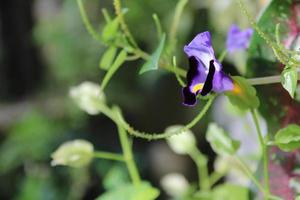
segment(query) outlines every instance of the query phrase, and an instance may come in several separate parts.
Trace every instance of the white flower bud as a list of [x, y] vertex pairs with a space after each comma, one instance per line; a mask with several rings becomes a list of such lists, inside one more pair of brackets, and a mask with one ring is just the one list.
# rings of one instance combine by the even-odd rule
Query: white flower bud
[[171, 173], [166, 175], [160, 180], [160, 184], [167, 194], [173, 197], [179, 197], [181, 196], [188, 190], [189, 184], [185, 177], [181, 174], [177, 173]]
[[63, 143], [51, 156], [53, 160], [51, 161], [51, 165], [54, 166], [59, 165], [63, 165], [73, 167], [82, 167], [88, 165], [91, 161], [92, 160], [94, 151], [93, 146], [90, 142], [84, 140], [78, 139], [76, 140], [75, 140]]
[[[192, 151], [195, 147], [196, 145], [196, 141], [195, 137], [191, 131], [189, 130], [187, 130], [177, 135], [174, 135], [168, 138], [167, 137], [167, 142], [170, 147], [175, 153], [180, 154], [187, 154]], [[179, 130], [183, 128], [183, 126], [179, 125], [175, 125], [168, 127], [165, 131], [165, 132], [170, 133], [174, 133]]]
[[105, 102], [105, 96], [103, 92], [101, 90], [99, 85], [95, 83], [89, 82], [86, 81], [77, 86], [70, 89], [69, 93], [71, 97], [81, 109], [91, 115], [95, 115], [100, 113], [100, 111], [97, 105], [102, 102]]

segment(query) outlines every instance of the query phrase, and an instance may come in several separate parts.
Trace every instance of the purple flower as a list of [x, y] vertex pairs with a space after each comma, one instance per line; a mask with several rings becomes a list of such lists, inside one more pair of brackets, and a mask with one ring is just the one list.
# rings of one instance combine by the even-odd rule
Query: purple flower
[[237, 25], [232, 25], [229, 30], [227, 36], [226, 47], [229, 53], [232, 53], [237, 50], [246, 49], [249, 47], [250, 40], [252, 36], [253, 32], [253, 29], [249, 28], [242, 31], [240, 29]]
[[216, 58], [215, 59], [214, 51], [211, 44], [211, 37], [209, 32], [204, 32], [197, 35], [189, 44], [184, 47], [185, 52], [189, 58], [189, 70], [187, 74], [187, 86], [183, 88], [184, 105], [192, 106], [196, 104], [197, 100], [196, 97], [199, 93], [203, 96], [207, 95], [209, 92], [213, 91], [219, 93], [229, 90], [233, 90], [234, 87], [232, 79], [222, 71], [222, 66]]

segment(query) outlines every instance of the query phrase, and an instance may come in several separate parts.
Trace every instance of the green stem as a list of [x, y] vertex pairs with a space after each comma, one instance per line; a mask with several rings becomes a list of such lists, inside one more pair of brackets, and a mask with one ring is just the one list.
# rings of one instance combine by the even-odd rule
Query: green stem
[[173, 56], [173, 61], [172, 59], [173, 63], [172, 61], [175, 76], [177, 80], [180, 85], [180, 86], [185, 87], [186, 85], [183, 80], [182, 80], [180, 76], [177, 72], [177, 63], [176, 58], [177, 57]]
[[239, 165], [240, 165], [245, 174], [249, 177], [252, 181], [263, 194], [267, 193], [266, 192], [264, 188], [260, 183], [255, 177], [251, 171], [248, 167], [239, 157], [235, 156], [234, 157]]
[[118, 154], [114, 153], [107, 152], [101, 151], [97, 151], [95, 152], [94, 153], [94, 157], [102, 159], [105, 159], [119, 161], [124, 161], [124, 159], [123, 155]]
[[141, 181], [136, 164], [135, 164], [132, 152], [132, 149], [130, 144], [129, 139], [125, 130], [118, 124], [117, 123], [118, 129], [119, 137], [122, 148], [125, 161], [126, 164], [131, 178], [134, 185], [136, 185], [140, 184]]
[[169, 137], [173, 135], [180, 134], [191, 128], [197, 124], [203, 117], [205, 115], [212, 104], [214, 99], [215, 99], [216, 95], [211, 95], [209, 98], [209, 99], [206, 104], [197, 116], [190, 122], [184, 126], [185, 127], [181, 129], [176, 132], [166, 133], [165, 132], [161, 133], [149, 133], [143, 132], [136, 130], [132, 127], [124, 120], [122, 115], [119, 112], [118, 119], [122, 125], [128, 132], [130, 134], [133, 136], [149, 140], [154, 140], [163, 139]]
[[189, 154], [192, 159], [193, 159], [197, 166], [198, 173], [199, 183], [200, 190], [204, 190], [206, 191], [210, 189], [210, 182], [207, 165], [207, 157], [203, 154], [195, 147]]
[[[281, 83], [281, 76], [279, 75], [274, 75], [276, 76], [271, 76], [256, 78], [248, 79], [248, 82], [252, 85], [264, 85], [268, 84]], [[298, 72], [298, 80], [300, 80], [300, 72]]]
[[164, 139], [173, 135], [180, 134], [191, 128], [197, 124], [205, 115], [212, 104], [216, 96], [216, 94], [212, 94], [208, 99], [207, 103], [205, 105], [198, 115], [190, 122], [184, 126], [185, 127], [181, 129], [176, 132], [168, 133], [162, 132], [164, 133], [149, 133], [138, 131], [131, 127], [124, 119], [120, 110], [116, 110], [114, 114], [111, 109], [106, 105], [102, 103], [99, 103], [98, 107], [102, 114], [106, 115], [109, 118], [124, 129], [130, 134], [133, 136], [149, 140], [153, 140]]
[[169, 43], [171, 47], [170, 52], [172, 52], [176, 45], [176, 40], [177, 42], [176, 36], [178, 28], [178, 27], [181, 17], [183, 10], [188, 1], [189, 0], [179, 0], [176, 6], [174, 15], [172, 24], [170, 30], [169, 34], [170, 36]]
[[114, 0], [114, 6], [116, 15], [119, 17], [121, 27], [124, 33], [128, 39], [131, 44], [136, 48], [139, 49], [138, 45], [137, 44], [128, 27], [126, 23], [122, 12], [122, 8], [120, 0]]
[[101, 43], [102, 43], [102, 41], [101, 37], [95, 30], [91, 24], [85, 11], [82, 0], [77, 0], [78, 5], [81, 17], [86, 28], [90, 35], [96, 40]]
[[257, 131], [260, 144], [262, 150], [263, 156], [264, 180], [265, 188], [267, 195], [266, 193], [267, 197], [270, 193], [269, 181], [268, 164], [269, 159], [268, 158], [268, 151], [267, 146], [264, 140], [260, 127], [256, 111], [252, 109], [251, 112], [255, 125]]
[[152, 17], [155, 23], [156, 28], [157, 32], [158, 39], [160, 39], [163, 33], [162, 34], [162, 29], [160, 21], [157, 15], [158, 14], [153, 14]]
[[218, 59], [219, 62], [222, 63], [224, 59], [227, 54], [227, 50], [225, 50], [227, 49], [223, 50]]

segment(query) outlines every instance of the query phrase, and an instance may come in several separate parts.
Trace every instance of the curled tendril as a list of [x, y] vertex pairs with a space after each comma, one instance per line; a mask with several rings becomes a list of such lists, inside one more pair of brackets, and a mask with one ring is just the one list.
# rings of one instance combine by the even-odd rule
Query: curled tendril
[[121, 125], [129, 134], [135, 137], [141, 138], [149, 140], [157, 140], [167, 138], [173, 135], [181, 134], [182, 133], [196, 125], [203, 117], [205, 115], [212, 104], [216, 96], [216, 94], [210, 96], [207, 102], [203, 108], [200, 112], [192, 121], [187, 124], [182, 128], [176, 132], [168, 133], [169, 132], [157, 133], [149, 133], [137, 130], [124, 120], [124, 119], [119, 108], [115, 107], [112, 109], [114, 110], [116, 115], [116, 119], [113, 121], [117, 120], [117, 123]]

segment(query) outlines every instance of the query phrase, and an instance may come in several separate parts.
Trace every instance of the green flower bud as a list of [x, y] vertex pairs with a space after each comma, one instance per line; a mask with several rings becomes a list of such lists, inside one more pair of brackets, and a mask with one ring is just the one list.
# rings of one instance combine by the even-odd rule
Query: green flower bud
[[[190, 152], [195, 148], [196, 144], [196, 140], [193, 134], [190, 130], [186, 130], [186, 131], [177, 135], [174, 135], [168, 138], [167, 137], [167, 142], [170, 147], [175, 153], [180, 154], [187, 154]], [[175, 125], [168, 127], [165, 131], [165, 132], [170, 133], [174, 133], [183, 128], [183, 126], [179, 125]]]
[[75, 87], [71, 88], [69, 93], [71, 97], [76, 103], [79, 107], [81, 109], [91, 115], [95, 115], [100, 113], [99, 107], [99, 103], [101, 103], [105, 102], [105, 96], [103, 92], [101, 90], [99, 85], [95, 83], [89, 82], [86, 81]]
[[93, 145], [89, 142], [84, 140], [78, 139], [76, 140], [75, 140], [63, 143], [51, 156], [53, 160], [52, 159], [51, 164], [52, 166], [63, 165], [73, 167], [82, 167], [88, 165], [91, 161], [93, 157], [94, 150]]

